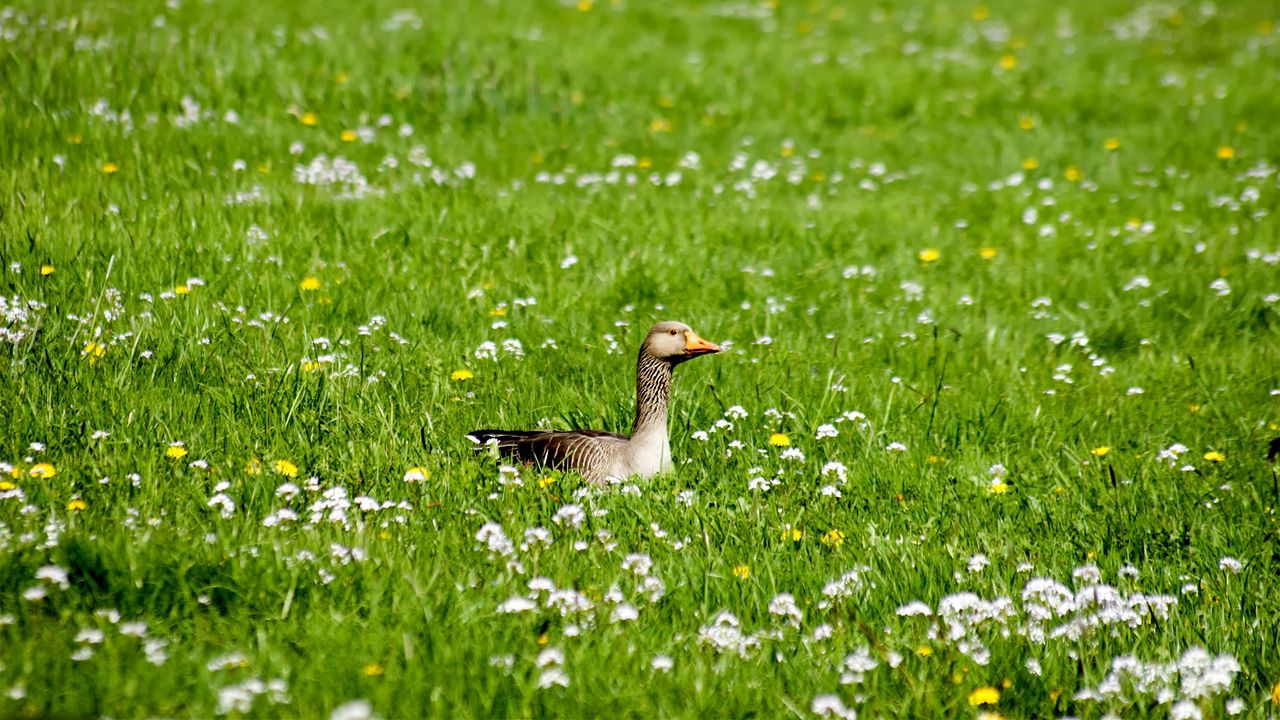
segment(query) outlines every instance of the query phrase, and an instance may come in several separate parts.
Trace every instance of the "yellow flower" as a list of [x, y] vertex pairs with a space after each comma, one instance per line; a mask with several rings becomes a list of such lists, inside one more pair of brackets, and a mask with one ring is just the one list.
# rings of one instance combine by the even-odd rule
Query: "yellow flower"
[[259, 475], [263, 473], [263, 466], [261, 460], [255, 457], [249, 460], [245, 465], [244, 472], [249, 475]]
[[980, 258], [988, 260], [995, 258], [998, 253], [997, 249], [993, 247], [984, 247], [979, 249], [979, 254]]
[[53, 478], [56, 474], [56, 469], [52, 464], [46, 462], [37, 464], [31, 467], [28, 472], [31, 477], [42, 479]]
[[349, 78], [348, 73], [344, 72], [340, 72], [336, 74], [334, 79], [336, 83], [340, 84], [344, 84], [348, 82]]
[[1019, 116], [1018, 125], [1021, 130], [1030, 130], [1035, 128], [1037, 124], [1035, 117], [1026, 114]]
[[347, 130], [343, 130], [340, 136], [341, 140], [348, 143], [355, 142], [358, 138], [358, 137], [355, 131], [348, 129]]
[[323, 365], [320, 361], [308, 360], [303, 362], [302, 362], [300, 367], [303, 372], [309, 372], [307, 373], [315, 372], [321, 369]]
[[834, 547], [840, 547], [843, 543], [846, 535], [841, 531], [837, 529], [833, 529], [821, 536], [820, 541], [824, 544]]
[[594, 4], [593, 0], [579, 0], [576, 5], [577, 9], [581, 12], [588, 12], [592, 9]]
[[1074, 165], [1068, 165], [1064, 171], [1064, 178], [1070, 182], [1078, 182], [1083, 178], [1083, 174], [1080, 168]]
[[971, 706], [976, 706], [994, 704], [998, 702], [1000, 697], [1000, 692], [997, 688], [989, 686], [985, 686], [976, 689], [969, 694], [967, 703]]
[[93, 364], [106, 353], [106, 347], [101, 344], [93, 342], [88, 342], [82, 352], [82, 356], [86, 357], [91, 365]]
[[1116, 138], [1112, 137], [1105, 140], [1104, 144], [1104, 148], [1109, 151], [1113, 151], [1117, 150], [1120, 146], [1120, 141]]
[[1009, 489], [1008, 484], [1003, 481], [998, 479], [993, 479], [989, 487], [989, 493], [999, 495], [1007, 493]]
[[744, 580], [749, 578], [750, 574], [750, 566], [743, 564], [742, 565], [738, 565], [733, 568], [733, 575], [738, 578]]
[[1010, 54], [1005, 54], [1000, 59], [999, 64], [1002, 69], [1009, 70], [1016, 68], [1018, 61], [1014, 55]]
[[778, 447], [784, 447], [789, 446], [791, 442], [788, 436], [782, 433], [773, 433], [770, 437], [768, 441], [770, 445]]
[[383, 666], [378, 663], [369, 663], [362, 667], [362, 674], [368, 677], [379, 677], [384, 675], [385, 671]]
[[492, 309], [488, 314], [492, 317], [505, 317], [507, 313], [507, 307], [504, 305], [499, 305]]
[[40, 268], [40, 276], [49, 276], [55, 272], [55, 267], [51, 264], [42, 264]]
[[782, 541], [800, 542], [803, 538], [803, 531], [788, 524], [784, 528], [780, 536]]
[[474, 373], [470, 369], [462, 368], [452, 372], [450, 377], [456, 381], [463, 381], [471, 379], [474, 377]]
[[557, 476], [548, 474], [541, 477], [537, 482], [539, 489], [545, 489], [553, 484], [558, 479]]
[[306, 291], [312, 291], [319, 290], [322, 286], [321, 280], [313, 276], [308, 276], [301, 281], [299, 285], [300, 289]]
[[177, 441], [170, 444], [168, 448], [165, 451], [165, 456], [174, 459], [179, 459], [184, 457], [189, 453], [181, 441]]
[[102, 166], [102, 172], [109, 175], [118, 172], [119, 168], [118, 164], [111, 162], [105, 162]]
[[641, 156], [637, 161], [637, 167], [640, 169], [648, 169], [652, 167], [652, 159], [646, 156]]
[[295, 464], [287, 460], [276, 460], [273, 466], [275, 473], [289, 477], [296, 477], [298, 473], [298, 469]]
[[655, 118], [649, 122], [648, 128], [651, 133], [670, 133], [672, 128], [670, 121], [664, 118]]
[[989, 10], [985, 5], [980, 5], [973, 8], [972, 15], [973, 19], [980, 22], [986, 20], [991, 15]]
[[976, 720], [1006, 720], [1005, 716], [995, 712], [987, 711], [982, 711], [976, 716]]
[[190, 287], [184, 283], [183, 285], [179, 285], [174, 288], [175, 294], [180, 295], [186, 295], [190, 293]]
[[933, 248], [927, 248], [919, 251], [918, 256], [919, 260], [924, 263], [931, 263], [940, 259], [941, 255], [940, 250]]
[[930, 657], [933, 653], [933, 649], [928, 645], [923, 644], [918, 646], [915, 651], [918, 656], [923, 657]]
[[84, 500], [77, 498], [73, 498], [66, 506], [68, 511], [81, 511], [87, 509], [87, 504]]
[[17, 485], [7, 480], [3, 481], [0, 481], [0, 491], [7, 491], [15, 489]]
[[425, 482], [430, 475], [429, 471], [422, 467], [412, 467], [407, 470], [403, 477], [404, 482]]
[[72, 133], [67, 136], [67, 141], [71, 144], [77, 145], [83, 143], [83, 136], [79, 133]]
[[580, 105], [584, 100], [584, 94], [580, 91], [574, 90], [570, 92], [569, 99], [572, 105]]
[[300, 120], [301, 123], [306, 126], [314, 126], [318, 124], [318, 118], [315, 112], [306, 112], [301, 115]]
[[1271, 694], [1271, 701], [1275, 704], [1280, 705], [1280, 680], [1272, 687]]
[[1225, 461], [1225, 456], [1223, 453], [1216, 451], [1211, 451], [1204, 454], [1204, 459], [1208, 461], [1217, 463]]
[[1227, 160], [1234, 158], [1235, 154], [1234, 148], [1225, 145], [1219, 147], [1216, 152], [1217, 158]]
[[1101, 446], [1093, 449], [1091, 452], [1094, 456], [1101, 458], [1105, 457], [1110, 452], [1110, 448], [1107, 446]]
[[1021, 165], [1024, 170], [1031, 171], [1036, 169], [1039, 167], [1039, 163], [1037, 159], [1033, 157], [1028, 157], [1022, 161]]

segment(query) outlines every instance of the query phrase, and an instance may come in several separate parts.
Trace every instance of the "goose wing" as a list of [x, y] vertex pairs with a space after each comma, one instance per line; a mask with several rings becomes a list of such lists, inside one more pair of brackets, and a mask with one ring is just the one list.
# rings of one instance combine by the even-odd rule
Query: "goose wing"
[[620, 434], [595, 430], [580, 429], [568, 431], [527, 431], [477, 430], [468, 435], [482, 447], [495, 442], [501, 454], [521, 462], [535, 463], [547, 467], [562, 470], [572, 470], [588, 474], [606, 474], [616, 458], [625, 448], [628, 437]]

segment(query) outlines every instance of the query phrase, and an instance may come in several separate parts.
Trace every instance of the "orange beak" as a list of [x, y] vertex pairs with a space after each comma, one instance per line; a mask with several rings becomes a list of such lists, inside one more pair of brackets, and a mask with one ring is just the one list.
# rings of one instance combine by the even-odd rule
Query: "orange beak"
[[696, 356], [713, 353], [720, 352], [721, 347], [702, 338], [692, 331], [685, 331], [686, 343], [685, 353], [690, 356]]

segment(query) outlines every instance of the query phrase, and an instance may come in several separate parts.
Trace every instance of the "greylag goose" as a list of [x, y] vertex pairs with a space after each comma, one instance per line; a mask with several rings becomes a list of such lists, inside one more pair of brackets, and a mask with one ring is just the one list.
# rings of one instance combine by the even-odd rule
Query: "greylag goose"
[[481, 447], [495, 445], [501, 455], [526, 463], [576, 472], [597, 485], [606, 484], [611, 478], [648, 477], [668, 470], [672, 465], [667, 423], [673, 369], [676, 365], [701, 355], [719, 352], [720, 347], [702, 338], [684, 323], [669, 321], [656, 324], [648, 332], [639, 351], [636, 375], [636, 410], [631, 436], [596, 430], [538, 431], [477, 430], [466, 436]]

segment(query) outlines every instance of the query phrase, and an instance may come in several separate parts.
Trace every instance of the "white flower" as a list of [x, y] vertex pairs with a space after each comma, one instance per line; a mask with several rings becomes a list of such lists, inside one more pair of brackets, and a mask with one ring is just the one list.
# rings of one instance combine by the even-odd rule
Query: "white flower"
[[579, 505], [573, 504], [566, 504], [557, 510], [552, 519], [556, 525], [567, 525], [574, 528], [580, 527], [586, 518], [585, 512]]
[[1243, 564], [1238, 560], [1229, 556], [1224, 556], [1219, 561], [1219, 568], [1232, 574], [1239, 574], [1243, 568]]
[[833, 424], [823, 424], [818, 427], [816, 433], [816, 439], [819, 440], [826, 438], [838, 437], [839, 433]]
[[524, 596], [516, 595], [501, 603], [496, 609], [498, 613], [505, 614], [510, 614], [526, 612], [536, 609], [537, 606], [535, 602]]
[[632, 621], [638, 618], [639, 612], [637, 608], [627, 603], [621, 603], [615, 607], [610, 617], [610, 622], [615, 623], [627, 622]]
[[367, 700], [359, 699], [341, 704], [332, 711], [329, 720], [375, 720], [378, 716], [374, 712], [371, 704]]
[[899, 442], [893, 442], [888, 445], [885, 448], [886, 451], [895, 452], [904, 452], [908, 449], [903, 443]]
[[670, 672], [674, 665], [674, 661], [670, 656], [664, 655], [656, 655], [651, 662], [651, 666], [654, 671], [661, 672]]
[[541, 689], [549, 688], [553, 686], [568, 687], [570, 682], [569, 677], [563, 670], [558, 667], [552, 667], [542, 671], [537, 680], [537, 687]]

